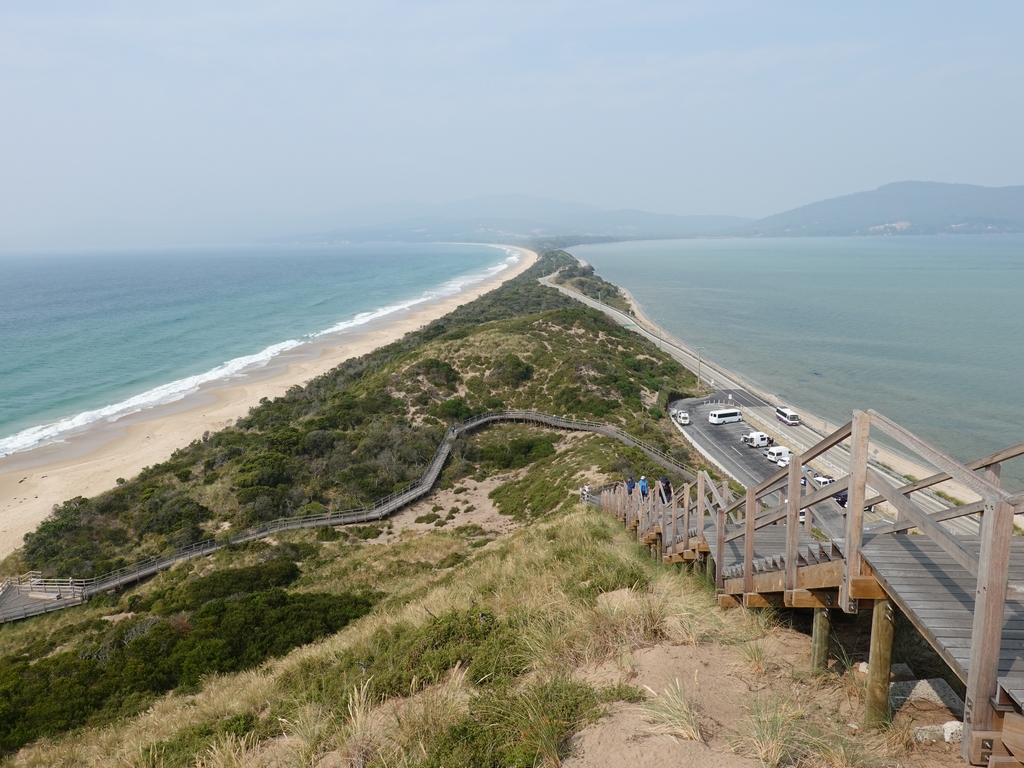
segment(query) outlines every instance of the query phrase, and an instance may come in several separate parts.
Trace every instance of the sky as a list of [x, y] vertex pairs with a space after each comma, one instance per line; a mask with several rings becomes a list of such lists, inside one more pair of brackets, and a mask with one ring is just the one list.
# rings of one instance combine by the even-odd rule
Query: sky
[[1002, 186], [1024, 184], [1024, 52], [1024, 6], [1018, 3], [620, 2], [589, 0], [582, 2], [238, 2], [0, 2], [0, 244], [86, 243], [114, 232], [138, 244], [235, 240], [329, 228], [339, 213], [354, 207], [410, 201], [438, 203], [494, 194], [521, 193], [601, 206], [680, 214], [768, 215], [814, 201], [910, 179]]

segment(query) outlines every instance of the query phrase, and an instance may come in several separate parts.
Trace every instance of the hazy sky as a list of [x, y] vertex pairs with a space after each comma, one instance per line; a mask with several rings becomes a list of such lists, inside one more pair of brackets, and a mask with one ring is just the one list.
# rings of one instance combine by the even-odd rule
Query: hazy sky
[[120, 225], [142, 237], [195, 239], [320, 225], [334, 212], [363, 204], [405, 201], [442, 202], [488, 194], [514, 192], [668, 213], [727, 213], [755, 217], [896, 180], [915, 179], [998, 185], [1024, 184], [1024, 6], [1018, 3], [951, 3], [535, 2], [197, 3], [0, 2], [0, 238]]

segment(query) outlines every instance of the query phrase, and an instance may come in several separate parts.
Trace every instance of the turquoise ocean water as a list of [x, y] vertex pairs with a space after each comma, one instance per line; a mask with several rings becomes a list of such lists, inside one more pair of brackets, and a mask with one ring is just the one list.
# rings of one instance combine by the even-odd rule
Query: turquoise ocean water
[[[874, 408], [964, 461], [1024, 440], [1024, 236], [931, 237], [685, 240], [606, 244], [571, 248], [573, 254], [593, 264], [601, 276], [628, 289], [653, 319], [690, 346], [701, 346], [706, 356], [796, 406], [839, 424], [847, 421], [853, 408]], [[1019, 459], [1004, 467], [1004, 484], [1024, 486], [1024, 467]]]
[[26, 450], [90, 425], [182, 398], [202, 383], [222, 380], [265, 363], [279, 353], [329, 334], [381, 319], [422, 302], [453, 294], [506, 268], [516, 259], [510, 252], [488, 246], [383, 244], [322, 247], [275, 247], [0, 255], [0, 455]]

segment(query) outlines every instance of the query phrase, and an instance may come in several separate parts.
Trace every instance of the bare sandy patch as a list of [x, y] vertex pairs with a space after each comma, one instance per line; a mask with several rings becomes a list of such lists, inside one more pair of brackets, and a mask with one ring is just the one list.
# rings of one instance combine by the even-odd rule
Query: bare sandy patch
[[[516, 477], [521, 473], [511, 473], [489, 477], [479, 482], [469, 478], [462, 479], [451, 489], [437, 491], [426, 499], [408, 507], [390, 518], [391, 529], [379, 541], [385, 544], [410, 535], [421, 535], [429, 531], [450, 529], [461, 526], [474, 524], [500, 537], [505, 537], [522, 525], [509, 516], [501, 514], [488, 495], [498, 486]], [[443, 521], [451, 513], [455, 516], [443, 526], [434, 525], [436, 521], [425, 523], [416, 523], [417, 518], [433, 514], [439, 515], [439, 521]]]

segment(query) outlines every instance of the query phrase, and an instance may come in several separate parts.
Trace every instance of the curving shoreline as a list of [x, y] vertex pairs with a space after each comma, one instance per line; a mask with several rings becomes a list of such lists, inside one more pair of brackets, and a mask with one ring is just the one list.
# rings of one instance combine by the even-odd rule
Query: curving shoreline
[[324, 373], [349, 358], [360, 356], [388, 344], [490, 291], [528, 269], [538, 258], [536, 253], [521, 247], [498, 246], [519, 252], [520, 261], [488, 281], [476, 284], [457, 294], [422, 305], [355, 330], [324, 337], [320, 342], [284, 352], [267, 365], [230, 381], [212, 383], [179, 401], [139, 412], [110, 423], [101, 422], [63, 442], [0, 458], [0, 557], [4, 557], [21, 546], [24, 534], [33, 531], [50, 513], [54, 505], [76, 496], [92, 496], [113, 486], [117, 478], [134, 476], [143, 468], [166, 460], [173, 451], [201, 437], [205, 431], [215, 431], [233, 423], [264, 397], [273, 398]]
[[[618, 286], [631, 306], [635, 325], [655, 343], [661, 341], [668, 346], [674, 357], [693, 371], [697, 366], [698, 354], [694, 349], [660, 326], [645, 314], [641, 306], [625, 287]], [[709, 394], [717, 388], [746, 390], [774, 405], [783, 403], [779, 397], [753, 384], [743, 376], [702, 357], [701, 382], [715, 384], [708, 389]], [[933, 474], [933, 469], [891, 448], [886, 444], [872, 441], [873, 459], [895, 474], [919, 478]], [[800, 451], [810, 448], [810, 444], [804, 445], [795, 440], [792, 430], [781, 427], [770, 417], [766, 420], [759, 419], [758, 427]], [[790, 404], [798, 409], [805, 426], [823, 437], [841, 425], [831, 423], [796, 404]], [[950, 480], [940, 484], [937, 488], [966, 503], [981, 499], [975, 492], [958, 482]], [[570, 293], [579, 300], [592, 306], [598, 305], [603, 311], [618, 312], [563, 285], [553, 287]], [[1024, 515], [1017, 523], [1024, 524]], [[828, 467], [823, 466], [822, 471], [828, 471]]]

